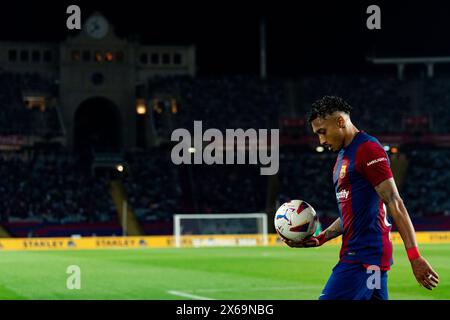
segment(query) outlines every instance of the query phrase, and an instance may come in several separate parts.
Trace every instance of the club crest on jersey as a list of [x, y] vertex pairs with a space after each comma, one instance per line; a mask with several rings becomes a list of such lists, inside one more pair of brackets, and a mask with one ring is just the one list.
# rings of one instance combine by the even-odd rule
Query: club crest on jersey
[[345, 177], [347, 166], [348, 165], [342, 165], [341, 168], [339, 176], [341, 179]]

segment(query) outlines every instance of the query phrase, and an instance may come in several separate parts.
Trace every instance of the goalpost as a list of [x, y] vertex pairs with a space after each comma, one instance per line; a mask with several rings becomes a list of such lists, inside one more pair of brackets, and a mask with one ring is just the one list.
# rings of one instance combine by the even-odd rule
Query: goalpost
[[173, 222], [173, 232], [176, 247], [181, 247], [184, 240], [193, 246], [226, 246], [268, 244], [268, 236], [267, 213], [253, 213], [243, 214], [239, 213], [233, 214], [222, 214], [175, 214]]

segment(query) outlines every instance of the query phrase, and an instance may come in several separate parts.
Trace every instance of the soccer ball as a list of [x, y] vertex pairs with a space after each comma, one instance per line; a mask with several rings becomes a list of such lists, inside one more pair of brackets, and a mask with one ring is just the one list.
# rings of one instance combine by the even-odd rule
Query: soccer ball
[[314, 234], [317, 228], [318, 218], [314, 208], [306, 202], [301, 200], [293, 200], [283, 204], [276, 212], [274, 220], [276, 232], [284, 239], [296, 241], [300, 241]]

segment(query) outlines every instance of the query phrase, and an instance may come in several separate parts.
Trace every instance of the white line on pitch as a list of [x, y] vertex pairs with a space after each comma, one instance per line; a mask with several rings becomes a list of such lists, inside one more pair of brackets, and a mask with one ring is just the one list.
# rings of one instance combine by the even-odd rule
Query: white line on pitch
[[193, 291], [200, 292], [241, 292], [262, 291], [276, 291], [299, 290], [314, 289], [323, 287], [324, 286], [314, 285], [306, 285], [308, 286], [294, 287], [272, 287], [242, 288], [236, 289], [232, 288], [228, 289], [196, 289]]
[[195, 295], [194, 295], [187, 293], [179, 291], [169, 290], [171, 291], [166, 291], [170, 294], [174, 295], [188, 298], [196, 300], [214, 300], [214, 299], [206, 297]]

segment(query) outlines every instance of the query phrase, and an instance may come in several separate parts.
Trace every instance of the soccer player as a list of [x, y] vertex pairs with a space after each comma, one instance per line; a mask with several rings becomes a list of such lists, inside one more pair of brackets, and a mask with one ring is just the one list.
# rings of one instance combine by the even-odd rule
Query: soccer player
[[[425, 258], [420, 255], [417, 244], [414, 229], [406, 208], [398, 191], [391, 170], [388, 156], [378, 140], [365, 132], [357, 129], [350, 119], [351, 106], [341, 98], [333, 96], [326, 96], [313, 103], [308, 119], [314, 133], [318, 135], [321, 145], [338, 154], [333, 173], [333, 179], [340, 217], [325, 230], [315, 237], [311, 237], [299, 242], [284, 240], [290, 247], [307, 248], [321, 246], [326, 242], [342, 234], [342, 244], [339, 261], [335, 267], [319, 298], [323, 300], [355, 300], [388, 299], [387, 280], [387, 272], [392, 264], [392, 244], [390, 236], [391, 225], [386, 212], [386, 205], [395, 222], [404, 244], [415, 276], [420, 285], [430, 290], [436, 287], [440, 278]], [[377, 273], [379, 277], [378, 281], [373, 278]]]

